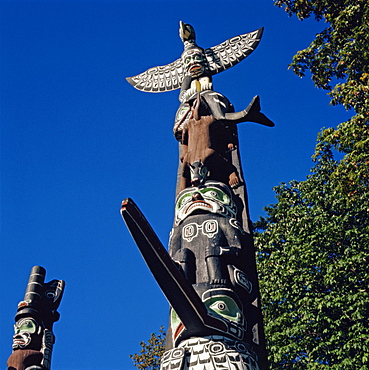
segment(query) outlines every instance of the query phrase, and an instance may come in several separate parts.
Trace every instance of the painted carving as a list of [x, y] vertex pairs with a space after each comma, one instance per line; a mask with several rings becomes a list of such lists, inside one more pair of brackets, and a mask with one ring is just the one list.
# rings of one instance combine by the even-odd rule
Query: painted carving
[[174, 260], [180, 264], [188, 280], [193, 284], [220, 284], [227, 286], [230, 281], [226, 267], [222, 265], [221, 260], [227, 260], [228, 265], [236, 263], [242, 252], [241, 239], [242, 230], [238, 225], [236, 220], [232, 221], [232, 216], [236, 215], [236, 206], [230, 196], [230, 189], [224, 184], [217, 182], [210, 182], [198, 188], [186, 189], [177, 196], [176, 211], [176, 225], [172, 231], [169, 246], [169, 252]]
[[181, 87], [179, 98], [181, 104], [175, 116], [174, 131], [175, 136], [182, 144], [181, 160], [183, 164], [182, 175], [179, 191], [191, 185], [197, 186], [210, 179], [227, 183], [234, 188], [238, 187], [241, 182], [237, 169], [231, 162], [228, 152], [235, 149], [235, 123], [249, 121], [271, 126], [275, 125], [260, 110], [260, 100], [258, 96], [253, 99], [247, 108], [239, 112], [234, 112], [234, 107], [225, 96], [217, 92], [213, 91], [212, 76], [233, 66], [248, 56], [258, 45], [263, 32], [263, 28], [253, 32], [235, 37], [209, 49], [203, 49], [196, 44], [195, 31], [191, 25], [180, 22], [180, 36], [184, 46], [184, 51], [178, 60], [165, 66], [152, 68], [136, 76], [126, 79], [137, 89], [148, 92], [160, 92], [172, 90]]
[[192, 94], [199, 90], [202, 91], [212, 89], [212, 76], [229, 68], [235, 65], [244, 59], [253, 52], [259, 43], [263, 32], [263, 27], [257, 30], [249, 33], [234, 37], [216, 46], [206, 49], [200, 48], [196, 43], [195, 31], [191, 25], [180, 22], [180, 37], [184, 44], [184, 51], [179, 59], [171, 63], [164, 66], [153, 67], [142, 73], [136, 76], [127, 78], [127, 81], [137, 89], [147, 92], [160, 92], [169, 91], [181, 88], [180, 101], [183, 102], [189, 100]]
[[147, 92], [161, 92], [180, 89], [179, 98], [180, 104], [175, 116], [173, 134], [180, 143], [180, 168], [178, 180], [174, 222], [170, 237], [168, 252], [164, 247], [136, 205], [129, 198], [123, 201], [121, 213], [146, 262], [171, 305], [166, 351], [162, 359], [161, 370], [174, 369], [206, 370], [225, 369], [266, 370], [267, 364], [254, 251], [247, 206], [247, 195], [239, 158], [237, 124], [243, 122], [255, 122], [271, 127], [275, 124], [261, 112], [259, 96], [255, 96], [244, 110], [236, 112], [231, 102], [222, 94], [213, 90], [213, 76], [237, 64], [249, 55], [258, 46], [264, 28], [234, 37], [212, 48], [204, 49], [197, 45], [195, 31], [191, 25], [180, 22], [180, 37], [185, 48], [180, 58], [165, 66], [151, 68], [137, 76], [126, 78], [135, 88]]
[[216, 92], [210, 91], [204, 91], [196, 93], [196, 98], [181, 104], [176, 115], [174, 129], [174, 135], [181, 143], [181, 152], [180, 159], [183, 164], [182, 173], [182, 179], [180, 183], [180, 190], [192, 185], [196, 186], [203, 183], [208, 179], [217, 180], [228, 184], [233, 188], [237, 188], [241, 183], [237, 168], [232, 164], [230, 152], [236, 149], [237, 143], [237, 131], [236, 124], [241, 122], [250, 121], [260, 123], [271, 127], [275, 125], [260, 111], [260, 98], [256, 96], [245, 110], [235, 113], [233, 107], [226, 97]]
[[182, 133], [181, 142], [182, 146], [181, 161], [183, 163], [182, 174], [182, 178], [180, 186], [180, 191], [191, 185], [196, 186], [203, 184], [207, 179], [211, 179], [229, 183], [230, 186], [236, 187], [241, 183], [236, 168], [226, 157], [228, 151], [230, 147], [234, 148], [232, 129], [230, 125], [226, 125], [222, 120], [215, 120], [203, 98], [198, 93], [196, 103], [191, 110], [191, 115], [184, 123], [181, 128]]
[[206, 337], [193, 338], [183, 341], [178, 347], [165, 352], [162, 359], [161, 370], [222, 370], [226, 369], [245, 370], [259, 370], [257, 355], [251, 346], [243, 342], [231, 340], [228, 338], [220, 336], [204, 336]]
[[[241, 286], [236, 278], [242, 272], [238, 262], [244, 258], [242, 239], [244, 232], [236, 218], [237, 208], [232, 198], [231, 189], [224, 184], [214, 181], [208, 181], [203, 185], [186, 189], [178, 194], [176, 202], [175, 223], [171, 233], [169, 245], [169, 252], [173, 259], [180, 267], [187, 280], [191, 283], [207, 309], [209, 314], [225, 322], [225, 335], [230, 335], [242, 340], [247, 323], [244, 318], [242, 302], [234, 292], [234, 285]], [[187, 337], [186, 331], [176, 314], [171, 312], [172, 339], [175, 344]], [[202, 328], [199, 332], [194, 334], [201, 335]], [[189, 335], [194, 336], [193, 331]], [[251, 292], [250, 283], [248, 287]]]
[[216, 213], [228, 218], [235, 219], [237, 214], [237, 208], [232, 198], [232, 195], [230, 189], [222, 183], [214, 181], [207, 181], [204, 186], [198, 187], [192, 187], [185, 189], [177, 195], [175, 207], [175, 221], [174, 225], [176, 226], [188, 216], [196, 212], [203, 211], [212, 213]]
[[23, 349], [29, 346], [33, 338], [34, 345], [35, 343], [40, 341], [37, 339], [41, 338], [40, 333], [41, 335], [41, 326], [32, 318], [28, 317], [19, 320], [14, 326], [14, 330], [13, 343], [12, 347], [15, 351], [15, 349]]
[[25, 295], [24, 300], [19, 303], [17, 313], [15, 319], [13, 342], [13, 352], [7, 361], [8, 370], [50, 370], [52, 349], [55, 339], [52, 331], [53, 323], [59, 319], [59, 313], [56, 311], [59, 306], [63, 294], [65, 282], [61, 280], [53, 280], [48, 283], [44, 283], [45, 273], [45, 269], [39, 266], [35, 266], [31, 271]]

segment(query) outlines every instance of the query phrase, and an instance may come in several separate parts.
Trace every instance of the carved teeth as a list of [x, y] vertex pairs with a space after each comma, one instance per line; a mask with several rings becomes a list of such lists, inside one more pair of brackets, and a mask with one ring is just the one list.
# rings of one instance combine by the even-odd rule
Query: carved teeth
[[212, 209], [212, 206], [205, 202], [201, 201], [196, 201], [189, 205], [185, 212], [185, 213], [189, 213], [194, 208], [202, 207]]

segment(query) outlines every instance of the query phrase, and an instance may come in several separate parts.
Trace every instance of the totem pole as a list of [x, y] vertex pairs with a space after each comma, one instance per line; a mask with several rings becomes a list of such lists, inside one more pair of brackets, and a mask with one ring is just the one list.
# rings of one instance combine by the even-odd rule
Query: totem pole
[[58, 321], [60, 314], [56, 311], [59, 306], [63, 294], [65, 283], [61, 280], [53, 280], [48, 283], [44, 283], [46, 271], [42, 266], [36, 266], [32, 268], [23, 301], [18, 304], [18, 308], [15, 319], [13, 342], [13, 352], [8, 359], [7, 364], [9, 370], [49, 370], [51, 363], [51, 355], [55, 338], [52, 330], [54, 322]]
[[233, 66], [249, 55], [258, 46], [264, 28], [246, 34], [234, 37], [212, 48], [204, 49], [197, 45], [193, 27], [180, 21], [180, 36], [184, 44], [184, 51], [179, 59], [165, 66], [155, 67], [127, 80], [137, 89], [148, 92], [162, 92], [180, 88], [180, 104], [174, 120], [174, 136], [180, 143], [180, 168], [178, 172], [174, 222], [167, 252], [145, 218], [133, 201], [129, 198], [123, 201], [121, 213], [147, 264], [171, 305], [165, 352], [161, 362], [161, 370], [178, 369], [202, 370], [225, 369], [263, 370], [268, 369], [255, 258], [245, 183], [240, 163], [237, 130], [237, 123], [249, 121], [272, 127], [273, 123], [261, 112], [259, 96], [255, 96], [245, 110], [236, 113], [228, 98], [212, 89], [212, 76]]

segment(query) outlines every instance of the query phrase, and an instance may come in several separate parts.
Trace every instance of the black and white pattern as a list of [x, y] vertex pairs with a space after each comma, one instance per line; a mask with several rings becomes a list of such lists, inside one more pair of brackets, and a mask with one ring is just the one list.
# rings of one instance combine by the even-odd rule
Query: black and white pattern
[[[263, 27], [258, 30], [231, 38], [216, 46], [204, 50], [205, 55], [211, 75], [221, 72], [233, 66], [243, 60], [255, 50], [259, 43], [263, 32]], [[180, 88], [184, 78], [185, 74], [182, 58], [180, 58], [175, 61], [164, 66], [159, 66], [151, 68], [135, 76], [126, 78], [128, 82], [137, 89], [142, 91], [155, 93], [175, 90]]]
[[205, 54], [210, 68], [211, 74], [216, 74], [225, 70], [235, 65], [244, 59], [253, 52], [259, 43], [263, 32], [263, 28], [258, 29], [258, 30], [231, 38], [218, 45], [205, 50]]
[[181, 343], [178, 348], [166, 351], [162, 358], [160, 370], [164, 370], [255, 370], [260, 370], [257, 361], [257, 357], [251, 346], [243, 342], [230, 340], [221, 336], [210, 336], [202, 338], [192, 338]]
[[181, 59], [177, 59], [177, 60], [167, 65], [163, 66], [159, 66], [151, 68], [144, 72], [136, 76], [127, 78], [128, 82], [137, 89], [142, 91], [149, 92], [162, 92], [174, 90], [180, 88], [183, 80], [184, 74], [184, 70]]

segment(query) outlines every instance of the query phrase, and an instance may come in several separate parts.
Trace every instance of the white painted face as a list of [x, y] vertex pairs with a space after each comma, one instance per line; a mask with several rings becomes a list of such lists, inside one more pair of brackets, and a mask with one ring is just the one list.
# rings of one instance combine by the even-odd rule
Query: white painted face
[[197, 78], [204, 74], [207, 69], [207, 61], [204, 54], [202, 50], [197, 48], [193, 48], [186, 51], [182, 54], [182, 60], [184, 67], [186, 76], [187, 74], [194, 78]]
[[188, 216], [196, 211], [200, 211], [220, 214], [220, 215], [231, 218], [235, 218], [237, 210], [236, 206], [232, 199], [231, 193], [228, 187], [222, 183], [214, 181], [207, 181], [204, 185], [196, 188], [188, 188], [179, 193], [176, 200], [175, 213], [175, 225], [177, 225]]
[[37, 322], [31, 317], [20, 319], [14, 326], [13, 346], [12, 344], [13, 349], [21, 349], [27, 347], [31, 343], [33, 335], [38, 335], [40, 331], [40, 328]]

